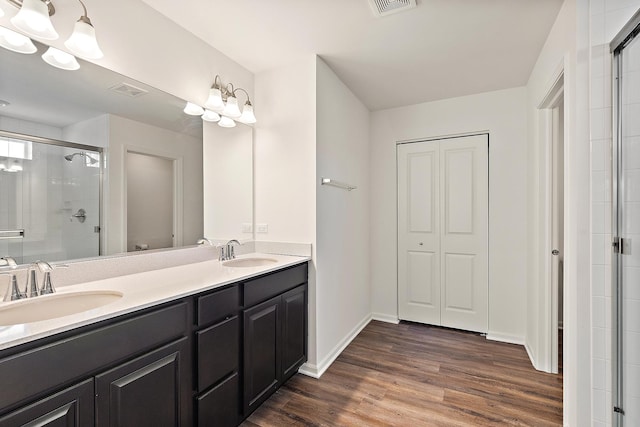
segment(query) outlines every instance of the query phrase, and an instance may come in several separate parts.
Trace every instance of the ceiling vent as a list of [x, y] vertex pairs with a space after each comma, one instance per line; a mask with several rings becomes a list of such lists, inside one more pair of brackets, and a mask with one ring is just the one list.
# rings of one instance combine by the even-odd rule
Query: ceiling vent
[[110, 87], [109, 89], [118, 93], [132, 98], [142, 96], [148, 93], [148, 91], [129, 84], [124, 82]]
[[416, 0], [369, 0], [375, 15], [378, 16], [384, 16], [395, 13], [414, 8], [416, 7]]

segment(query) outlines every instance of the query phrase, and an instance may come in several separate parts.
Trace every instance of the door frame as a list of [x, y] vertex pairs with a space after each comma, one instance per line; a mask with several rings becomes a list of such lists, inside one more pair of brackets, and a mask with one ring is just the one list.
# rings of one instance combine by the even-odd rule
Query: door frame
[[160, 157], [172, 161], [173, 169], [173, 247], [178, 247], [183, 246], [183, 212], [184, 208], [183, 197], [183, 157], [166, 151], [130, 144], [124, 144], [121, 152], [122, 178], [122, 192], [121, 190], [122, 221], [121, 238], [122, 252], [127, 252], [127, 235], [128, 231], [127, 218], [128, 181], [127, 168], [127, 157], [128, 153], [141, 154], [151, 156]]
[[[565, 78], [564, 63], [557, 70], [552, 84], [538, 107], [540, 119], [540, 134], [543, 147], [541, 186], [543, 190], [542, 199], [542, 241], [539, 250], [540, 264], [543, 280], [543, 289], [541, 301], [539, 324], [541, 333], [540, 340], [540, 350], [535, 364], [537, 369], [551, 373], [558, 373], [558, 311], [559, 307], [557, 283], [554, 283], [551, 253], [553, 234], [553, 174], [554, 130], [554, 108], [558, 106], [565, 96]], [[563, 155], [563, 206], [567, 206], [567, 156]], [[563, 130], [564, 150], [566, 154], [566, 141], [568, 141], [568, 128], [566, 124], [566, 103], [564, 103]], [[563, 280], [563, 305], [566, 300], [566, 280]], [[566, 207], [563, 211], [563, 223], [567, 225], [567, 212]], [[566, 225], [563, 229], [562, 241], [567, 242]], [[566, 310], [563, 306], [563, 322], [567, 319]], [[568, 248], [565, 243], [564, 249]]]

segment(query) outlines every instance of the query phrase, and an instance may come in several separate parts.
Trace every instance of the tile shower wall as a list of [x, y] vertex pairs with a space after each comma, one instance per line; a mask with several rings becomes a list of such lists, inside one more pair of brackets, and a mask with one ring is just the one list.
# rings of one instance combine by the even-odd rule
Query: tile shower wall
[[591, 26], [591, 88], [590, 92], [591, 132], [591, 156], [592, 242], [592, 388], [592, 418], [594, 427], [612, 426], [612, 420], [611, 311], [612, 304], [611, 257], [611, 248], [610, 244], [612, 235], [611, 219], [612, 207], [612, 103], [612, 56], [609, 51], [609, 43], [613, 38], [640, 7], [640, 0], [590, 0]]

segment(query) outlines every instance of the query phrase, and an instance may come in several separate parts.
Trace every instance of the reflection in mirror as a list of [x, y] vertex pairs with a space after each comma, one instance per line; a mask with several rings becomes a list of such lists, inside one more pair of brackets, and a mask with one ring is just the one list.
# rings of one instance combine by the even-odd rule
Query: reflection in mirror
[[27, 263], [42, 259], [54, 261], [99, 255], [100, 198], [101, 176], [100, 164], [102, 148], [84, 146], [37, 138], [23, 139], [18, 135], [0, 131], [0, 254], [14, 258], [18, 264]]
[[[65, 71], [48, 66], [40, 57], [47, 47], [34, 41], [38, 51], [32, 55], [19, 54], [0, 48], [0, 130], [14, 134], [17, 140], [24, 140], [22, 134], [93, 147], [96, 155], [102, 150], [101, 168], [90, 168], [97, 173], [102, 170], [102, 198], [98, 190], [91, 195], [101, 201], [99, 231], [90, 237], [99, 240], [99, 254], [106, 255], [122, 253], [134, 248], [151, 249], [166, 246], [192, 245], [203, 236], [203, 164], [202, 119], [183, 114], [184, 101], [154, 88], [80, 59], [81, 68], [76, 71]], [[173, 174], [166, 183], [156, 187], [156, 191], [171, 195], [172, 209], [170, 219], [172, 235], [168, 241], [153, 235], [136, 235], [135, 225], [128, 222], [129, 189], [128, 170], [134, 169], [138, 178], [147, 176], [144, 166], [129, 165], [130, 153], [163, 159], [172, 164]], [[235, 154], [223, 143], [232, 142], [229, 135], [217, 134], [213, 145], [221, 148], [220, 152], [210, 151], [211, 155], [239, 174], [221, 177], [220, 184], [237, 198], [228, 202], [222, 199], [209, 200], [208, 211], [213, 213], [217, 207], [236, 205], [235, 214], [245, 222], [252, 223], [252, 188], [251, 127], [237, 126], [238, 132], [248, 135], [240, 154], [228, 159], [223, 156]], [[35, 249], [36, 241], [46, 246], [43, 239], [25, 232], [22, 262], [29, 262], [32, 255], [48, 260], [92, 257], [96, 254], [94, 249], [84, 251], [85, 241], [81, 245], [69, 244], [74, 250]], [[49, 196], [43, 182], [39, 183], [23, 174], [21, 183], [11, 182], [13, 186], [20, 185], [31, 197], [31, 208], [38, 210]], [[9, 172], [0, 172], [2, 187], [0, 215], [21, 210], [24, 216], [24, 208], [12, 201], [8, 203]], [[74, 215], [81, 208], [85, 209], [86, 225], [96, 226], [91, 210], [82, 206], [67, 206], [62, 199], [58, 206], [47, 210], [49, 215], [69, 218], [64, 209], [70, 209]], [[55, 158], [65, 166], [78, 168], [88, 160], [87, 156], [75, 155], [70, 163], [63, 156], [90, 150], [74, 148]], [[55, 229], [47, 215], [42, 234], [57, 234], [63, 241], [68, 234], [62, 225]], [[138, 206], [148, 218], [155, 212], [152, 200]], [[252, 233], [242, 235], [239, 226], [228, 233], [236, 238], [252, 238]], [[10, 228], [8, 216], [0, 219], [0, 229]], [[216, 236], [217, 230], [212, 229], [207, 238], [226, 238], [227, 233]], [[69, 176], [58, 175], [61, 179], [82, 180], [81, 175]], [[9, 256], [0, 244], [0, 256]], [[238, 197], [246, 201], [237, 204]]]

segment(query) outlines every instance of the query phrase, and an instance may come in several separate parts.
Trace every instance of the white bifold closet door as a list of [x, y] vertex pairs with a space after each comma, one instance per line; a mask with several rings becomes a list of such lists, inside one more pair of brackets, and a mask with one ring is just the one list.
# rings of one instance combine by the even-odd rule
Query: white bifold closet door
[[397, 146], [398, 196], [398, 306], [400, 319], [487, 333], [488, 325], [488, 135], [475, 135], [430, 141], [401, 144]]

